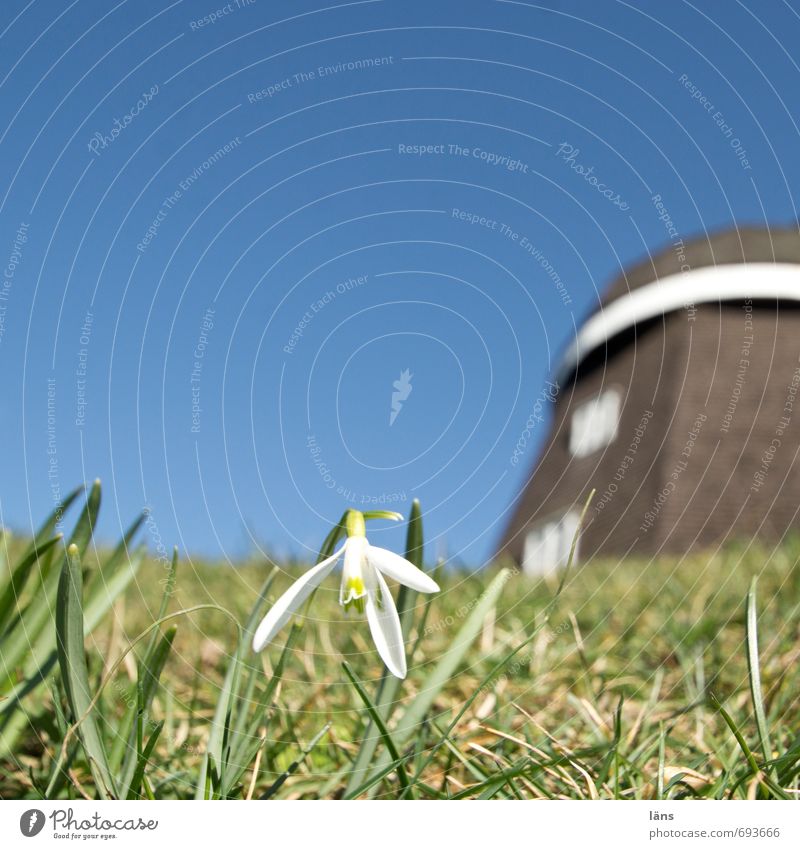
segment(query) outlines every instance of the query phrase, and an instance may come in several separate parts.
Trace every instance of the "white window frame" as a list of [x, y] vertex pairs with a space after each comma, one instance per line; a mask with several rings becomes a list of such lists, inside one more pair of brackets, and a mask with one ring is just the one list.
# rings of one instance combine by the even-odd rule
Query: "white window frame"
[[617, 436], [622, 403], [622, 393], [615, 387], [609, 387], [577, 406], [571, 414], [569, 428], [569, 451], [573, 457], [582, 458], [590, 455], [612, 443]]
[[[570, 548], [580, 523], [580, 513], [576, 510], [569, 510], [563, 514], [555, 515], [536, 524], [527, 532], [523, 552], [522, 569], [525, 575], [536, 576], [553, 574], [567, 565]], [[574, 563], [578, 560], [579, 542], [578, 536], [574, 558]]]

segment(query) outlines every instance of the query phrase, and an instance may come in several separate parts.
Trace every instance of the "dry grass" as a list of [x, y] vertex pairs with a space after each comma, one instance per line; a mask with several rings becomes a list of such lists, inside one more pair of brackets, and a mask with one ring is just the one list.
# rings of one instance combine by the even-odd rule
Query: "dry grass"
[[[433, 797], [560, 798], [743, 797], [797, 794], [800, 789], [799, 635], [800, 544], [791, 540], [772, 553], [753, 547], [731, 547], [712, 557], [592, 563], [575, 570], [548, 618], [543, 617], [556, 586], [513, 576], [458, 669], [438, 692], [413, 734], [398, 747], [411, 788], [405, 792], [395, 769], [360, 795]], [[345, 618], [336, 604], [333, 581], [316, 598], [257, 728], [263, 741], [229, 795], [256, 797], [268, 791], [282, 799], [344, 796], [370, 717], [340, 665], [347, 660], [369, 694], [375, 693], [382, 673], [364, 622]], [[148, 789], [159, 798], [193, 797], [221, 687], [238, 639], [235, 625], [217, 610], [205, 610], [177, 619], [177, 634], [147, 721], [165, 723], [146, 770]], [[426, 608], [419, 601], [408, 643], [410, 673], [393, 702], [388, 730], [426, 685], [426, 679], [484, 592], [491, 571], [477, 576], [444, 575], [442, 592]], [[133, 638], [157, 616], [164, 566], [148, 561], [124, 597], [87, 642], [91, 679], [96, 684]], [[268, 568], [257, 563], [234, 570], [210, 564], [180, 563], [170, 611], [206, 603], [219, 604], [244, 623]], [[14, 756], [2, 763], [2, 797], [38, 796], [61, 741], [50, 695], [40, 689], [40, 699], [26, 703], [30, 722]], [[771, 762], [761, 755], [747, 660], [746, 603], [750, 579], [759, 575], [757, 600], [760, 669]], [[137, 660], [130, 652], [104, 690], [99, 706], [108, 747], [135, 691]], [[241, 704], [248, 708], [268, 684], [280, 647], [261, 656], [245, 655], [245, 665], [263, 665]], [[95, 792], [85, 761], [78, 754], [70, 767], [73, 781], [62, 784], [61, 795]], [[717, 696], [753, 754], [750, 760], [710, 696]], [[486, 682], [493, 667], [527, 639], [531, 640]], [[273, 597], [289, 582], [282, 574], [270, 590]], [[380, 738], [375, 758], [391, 767]], [[469, 699], [469, 707], [448, 734], [447, 728]], [[322, 735], [308, 754], [302, 753], [321, 731]]]

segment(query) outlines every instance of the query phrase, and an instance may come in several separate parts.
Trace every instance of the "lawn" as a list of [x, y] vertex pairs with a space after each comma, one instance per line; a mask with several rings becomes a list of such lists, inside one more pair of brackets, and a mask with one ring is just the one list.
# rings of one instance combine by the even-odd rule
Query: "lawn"
[[[307, 565], [252, 561], [239, 567], [139, 554], [129, 546], [97, 553], [91, 544], [92, 511], [99, 509], [99, 491], [78, 520], [80, 494], [65, 525], [77, 547], [66, 554], [61, 540], [42, 550], [55, 529], [45, 524], [37, 538], [38, 555], [22, 573], [30, 541], [4, 538], [0, 612], [2, 696], [0, 703], [0, 797], [7, 798], [143, 797], [148, 798], [795, 798], [800, 790], [799, 636], [800, 538], [772, 550], [744, 542], [685, 558], [589, 562], [572, 567], [565, 581], [527, 579], [508, 564], [470, 572], [434, 568], [442, 592], [429, 596], [400, 592], [409, 673], [404, 682], [385, 674], [362, 617], [345, 614], [338, 604], [338, 582], [332, 575], [317, 592], [309, 609], [262, 654], [251, 652], [249, 635], [265, 610]], [[409, 556], [419, 563], [420, 521], [411, 522]]]

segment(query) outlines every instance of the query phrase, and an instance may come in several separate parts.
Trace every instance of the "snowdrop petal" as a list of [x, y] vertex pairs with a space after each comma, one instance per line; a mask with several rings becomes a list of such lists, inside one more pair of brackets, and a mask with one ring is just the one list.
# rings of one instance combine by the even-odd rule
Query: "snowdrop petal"
[[370, 545], [367, 550], [367, 558], [370, 564], [383, 574], [414, 590], [425, 593], [431, 593], [439, 591], [439, 587], [434, 580], [407, 560], [391, 551]]
[[368, 545], [365, 537], [349, 537], [345, 545], [342, 578], [340, 588], [339, 601], [341, 605], [346, 606], [350, 603], [363, 597], [367, 590], [364, 573], [364, 557]]
[[294, 613], [305, 601], [325, 577], [332, 571], [346, 546], [342, 546], [337, 552], [302, 575], [275, 603], [258, 626], [253, 639], [253, 649], [258, 652], [265, 647], [286, 624]]
[[[366, 613], [372, 636], [380, 656], [391, 673], [398, 678], [405, 678], [407, 670], [403, 637], [399, 617], [387, 584], [378, 570], [370, 570], [374, 576], [373, 586], [367, 596]], [[380, 607], [378, 603], [378, 589], [380, 593]]]

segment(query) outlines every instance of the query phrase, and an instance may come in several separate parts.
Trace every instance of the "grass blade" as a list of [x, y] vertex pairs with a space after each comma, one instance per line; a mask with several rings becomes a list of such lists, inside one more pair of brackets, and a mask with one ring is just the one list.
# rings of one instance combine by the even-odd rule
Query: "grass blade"
[[[301, 631], [300, 625], [292, 623], [286, 642], [268, 683], [255, 706], [247, 731], [243, 733], [236, 729], [232, 732], [229, 750], [227, 777], [222, 789], [225, 797], [240, 779], [260, 746], [251, 742], [259, 740], [258, 731], [272, 702], [272, 698], [282, 678], [285, 666]], [[241, 718], [246, 720], [248, 707], [246, 703], [240, 709]], [[256, 675], [261, 670], [254, 670]]]
[[[56, 774], [66, 761], [70, 745], [73, 738], [85, 721], [91, 717], [92, 712], [96, 706], [105, 687], [115, 675], [129, 653], [141, 642], [164, 623], [182, 616], [186, 616], [204, 610], [214, 610], [223, 614], [239, 628], [237, 620], [230, 612], [218, 605], [206, 603], [200, 604], [171, 613], [152, 623], [136, 636], [116, 660], [104, 677], [91, 700], [82, 714], [76, 718], [61, 742], [60, 750], [54, 770]], [[52, 790], [52, 782], [47, 789], [48, 798]]]
[[101, 487], [100, 480], [96, 478], [89, 492], [84, 509], [80, 515], [69, 541], [69, 543], [77, 546], [79, 553], [82, 558], [87, 549], [97, 522], [101, 500]]
[[736, 739], [745, 757], [753, 777], [761, 780], [777, 798], [786, 799], [791, 798], [767, 776], [762, 773], [757, 762], [744, 737], [733, 719], [713, 694], [708, 694], [713, 707], [718, 711]]
[[455, 673], [475, 639], [480, 635], [486, 614], [494, 607], [511, 575], [510, 569], [502, 569], [494, 578], [473, 608], [454, 639], [422, 686], [420, 692], [399, 720], [395, 732], [395, 738], [404, 744], [422, 720], [443, 687]]
[[0, 633], [4, 632], [13, 612], [17, 608], [20, 597], [31, 574], [34, 566], [41, 557], [58, 542], [63, 538], [59, 533], [57, 536], [42, 543], [35, 542], [13, 571], [3, 592], [0, 596]]
[[666, 734], [664, 726], [662, 721], [659, 728], [658, 760], [656, 794], [656, 799], [660, 801], [664, 799], [665, 785], [664, 787], [665, 765], [665, 752]]
[[756, 590], [757, 578], [753, 577], [748, 594], [747, 603], [747, 657], [750, 688], [754, 709], [756, 723], [759, 735], [759, 743], [765, 764], [771, 760], [772, 754], [767, 722], [765, 714], [760, 672], [757, 621], [757, 601]]
[[[393, 760], [398, 761], [400, 757], [397, 749], [377, 707], [373, 704], [360, 682], [356, 678], [349, 664], [345, 661], [342, 665], [346, 674], [362, 701], [373, 722], [378, 729], [387, 751]], [[411, 790], [404, 765], [400, 765], [397, 770], [398, 780], [404, 789]]]
[[139, 675], [139, 687], [140, 693], [139, 704], [132, 704], [118, 726], [115, 746], [109, 759], [112, 770], [118, 764], [123, 752], [126, 752], [123, 766], [117, 782], [122, 796], [126, 798], [133, 789], [138, 791], [139, 784], [133, 783], [137, 761], [135, 756], [136, 750], [134, 746], [134, 719], [137, 710], [145, 719], [149, 716], [150, 707], [157, 691], [162, 671], [171, 652], [177, 629], [177, 625], [171, 625], [162, 636], [153, 649], [144, 658]]
[[289, 766], [260, 798], [264, 800], [270, 799], [280, 788], [285, 782], [299, 767], [302, 762], [310, 753], [315, 748], [317, 744], [328, 731], [331, 723], [327, 723], [314, 737], [310, 743], [301, 752], [301, 756], [293, 762]]
[[116, 794], [101, 736], [91, 710], [92, 698], [84, 649], [84, 624], [82, 606], [82, 569], [79, 549], [76, 544], [71, 544], [65, 557], [59, 583], [56, 613], [56, 625], [58, 658], [68, 702], [74, 718], [84, 717], [79, 736], [91, 769], [98, 791], [113, 798]]
[[[0, 685], [0, 690], [5, 698], [0, 701], [0, 757], [12, 751], [20, 734], [29, 723], [26, 712], [20, 710], [22, 699], [34, 692], [57, 662], [56, 632], [51, 626], [53, 620], [60, 575], [58, 571], [49, 571], [50, 554], [56, 549], [52, 548], [39, 561], [40, 567], [33, 599], [19, 614], [11, 632], [3, 637], [0, 653], [0, 670], [6, 682]], [[116, 565], [110, 570], [108, 564], [114, 562], [114, 554], [103, 568], [104, 584], [84, 592], [84, 636], [88, 635], [103, 619], [115, 600], [126, 588], [136, 575], [144, 559], [145, 551], [141, 548], [126, 564], [123, 570]], [[70, 496], [73, 500], [80, 490]]]
[[[125, 797], [127, 799], [135, 799], [140, 797], [139, 790], [143, 783], [146, 767], [163, 728], [164, 722], [160, 721], [154, 729], [145, 747], [139, 754], [137, 759], [134, 773], [128, 790]], [[151, 794], [148, 794], [148, 798], [152, 798]]]
[[92, 575], [92, 581], [87, 583], [85, 588], [88, 597], [92, 597], [98, 592], [102, 592], [115, 575], [120, 567], [132, 560], [135, 553], [131, 553], [132, 540], [146, 518], [142, 513], [128, 528], [111, 554]]
[[[223, 777], [225, 767], [224, 750], [232, 729], [236, 729], [237, 721], [232, 714], [238, 697], [241, 667], [246, 654], [250, 649], [250, 642], [267, 594], [278, 569], [273, 569], [261, 589], [259, 597], [250, 614], [244, 629], [240, 628], [237, 647], [229, 662], [216, 706], [206, 751], [196, 785], [195, 799], [207, 799], [208, 777], [210, 758], [214, 760], [216, 767], [215, 775], [218, 780]], [[212, 782], [211, 787], [220, 786]]]

